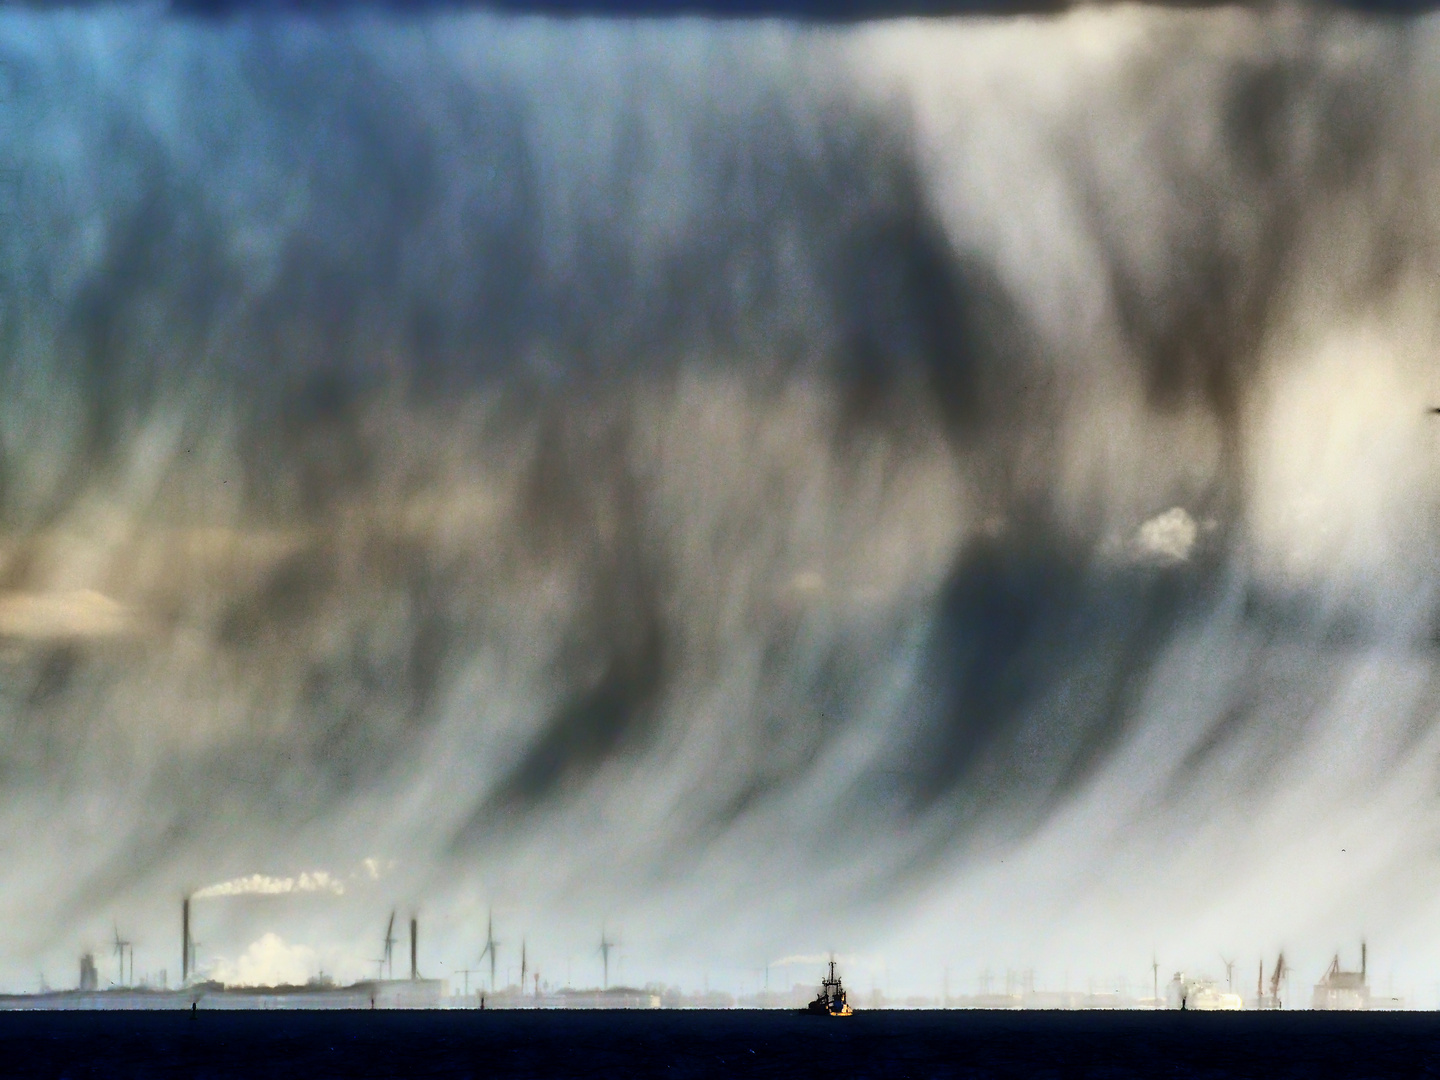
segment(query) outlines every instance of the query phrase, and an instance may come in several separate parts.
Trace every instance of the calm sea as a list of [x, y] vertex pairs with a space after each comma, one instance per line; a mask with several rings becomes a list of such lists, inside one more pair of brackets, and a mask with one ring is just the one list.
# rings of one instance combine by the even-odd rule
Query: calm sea
[[152, 1012], [0, 1013], [0, 1075], [79, 1078], [337, 1077], [694, 1077], [709, 1076], [824, 1077], [1229, 1077], [1264, 1078], [1440, 1076], [1440, 1015], [1423, 1013], [1353, 1014], [1284, 1013], [1280, 1014], [871, 1012], [840, 1021], [771, 1012], [638, 1011], [202, 1012], [196, 1014]]

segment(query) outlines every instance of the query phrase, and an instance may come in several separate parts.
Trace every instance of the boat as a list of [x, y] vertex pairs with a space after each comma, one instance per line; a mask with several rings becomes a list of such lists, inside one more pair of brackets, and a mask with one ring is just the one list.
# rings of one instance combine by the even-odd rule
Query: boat
[[840, 979], [835, 972], [835, 960], [829, 962], [829, 975], [822, 979], [821, 988], [815, 1000], [810, 1003], [806, 1012], [813, 1015], [844, 1016], [851, 1016], [853, 1011], [849, 1004]]

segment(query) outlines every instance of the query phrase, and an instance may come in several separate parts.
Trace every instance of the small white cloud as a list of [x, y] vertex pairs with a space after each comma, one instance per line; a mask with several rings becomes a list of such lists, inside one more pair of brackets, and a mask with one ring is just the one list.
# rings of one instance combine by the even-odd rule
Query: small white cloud
[[1172, 562], [1182, 562], [1188, 559], [1194, 547], [1199, 529], [1191, 515], [1183, 507], [1174, 507], [1155, 516], [1143, 523], [1140, 527], [1134, 541], [1134, 549], [1143, 558]]
[[15, 592], [0, 594], [0, 636], [36, 640], [108, 637], [126, 633], [133, 628], [133, 621], [125, 608], [113, 599], [93, 590], [73, 590], [38, 593]]
[[212, 970], [212, 976], [228, 986], [271, 986], [304, 984], [317, 969], [317, 955], [314, 949], [303, 945], [288, 945], [274, 932], [267, 932], [258, 940], [252, 943], [233, 965], [224, 957], [218, 958]]
[[326, 871], [320, 870], [312, 872], [303, 872], [297, 877], [276, 878], [258, 873], [210, 885], [195, 892], [192, 898], [196, 900], [227, 896], [256, 895], [280, 895], [298, 892], [304, 893], [327, 892], [343, 896], [344, 884]]
[[372, 857], [367, 857], [362, 860], [362, 864], [367, 872], [371, 880], [378, 880], [380, 873], [380, 865], [378, 860]]

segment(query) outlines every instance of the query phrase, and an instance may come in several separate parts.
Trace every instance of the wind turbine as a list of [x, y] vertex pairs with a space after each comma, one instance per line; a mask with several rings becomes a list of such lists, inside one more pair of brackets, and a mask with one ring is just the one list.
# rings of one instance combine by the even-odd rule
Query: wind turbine
[[[113, 951], [117, 956], [118, 964], [117, 985], [125, 985], [125, 958], [126, 950], [131, 948], [131, 942], [121, 939], [118, 930], [118, 922], [114, 930], [114, 944]], [[133, 949], [131, 949], [131, 964], [133, 972]]]
[[388, 977], [393, 980], [393, 946], [396, 940], [393, 936], [393, 927], [396, 913], [392, 909], [387, 926], [384, 942], [383, 962], [388, 966]]
[[608, 960], [610, 951], [618, 945], [618, 942], [608, 940], [604, 929], [602, 926], [602, 934], [599, 948], [597, 951], [601, 954], [604, 974], [603, 988], [608, 989]]
[[1222, 954], [1220, 958], [1225, 967], [1227, 978], [1227, 990], [1233, 992], [1233, 971], [1236, 961], [1224, 958]]
[[499, 942], [493, 938], [493, 911], [487, 917], [487, 938], [485, 946], [479, 958], [482, 962], [488, 955], [490, 962], [491, 984], [491, 993], [495, 992], [495, 984], [496, 954]]

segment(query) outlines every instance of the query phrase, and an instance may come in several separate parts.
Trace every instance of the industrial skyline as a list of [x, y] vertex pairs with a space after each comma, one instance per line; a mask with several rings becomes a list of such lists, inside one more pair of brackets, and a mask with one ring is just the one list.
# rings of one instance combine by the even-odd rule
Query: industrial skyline
[[[81, 954], [76, 992], [100, 995], [88, 1000], [102, 1007], [130, 991], [142, 991], [149, 1003], [110, 1007], [161, 1007], [155, 995], [174, 990], [180, 996], [168, 1007], [183, 1007], [198, 994], [211, 1003], [261, 1001], [278, 994], [292, 1007], [362, 1007], [366, 999], [372, 1007], [549, 1008], [802, 1008], [813, 989], [802, 981], [770, 990], [770, 969], [783, 977], [812, 966], [823, 957], [792, 955], [765, 964], [733, 991], [712, 986], [708, 970], [699, 989], [647, 979], [610, 987], [610, 955], [621, 943], [602, 927], [597, 950], [602, 972], [598, 986], [572, 982], [574, 956], [568, 957], [565, 983], [529, 981], [528, 935], [523, 935], [518, 981], [513, 966], [504, 968], [504, 983], [497, 979], [498, 948], [492, 911], [487, 913], [485, 944], [476, 962], [490, 961], [490, 978], [470, 991], [469, 976], [480, 972], [433, 956], [448, 952], [446, 941], [431, 953], [437, 969], [453, 968], [449, 977], [427, 978], [420, 974], [418, 917], [409, 920], [409, 973], [397, 979], [392, 970], [396, 912], [388, 916], [375, 978], [348, 978], [323, 969], [281, 972], [256, 966], [236, 971], [223, 958], [199, 968], [191, 922], [191, 894], [181, 901], [181, 981], [171, 984], [164, 970], [134, 978], [133, 944], [114, 934], [117, 976], [102, 987], [92, 952]], [[1212, 964], [1175, 972], [1161, 989], [1159, 957], [1152, 958], [1150, 994], [1124, 974], [1084, 977], [1084, 988], [1072, 987], [1068, 969], [1060, 987], [1042, 985], [1035, 969], [1005, 969], [1003, 989], [989, 966], [976, 971], [973, 992], [952, 992], [949, 965], [943, 968], [940, 994], [887, 994], [888, 972], [854, 956], [841, 959], [833, 952], [823, 959], [832, 969], [838, 960], [872, 979], [864, 1008], [1275, 1010], [1282, 1009], [1402, 1010], [1423, 1007], [1413, 985], [1406, 996], [1371, 987], [1368, 978], [1368, 944], [1360, 942], [1358, 970], [1345, 970], [1338, 951], [1307, 997], [1295, 995], [1291, 980], [1295, 972], [1282, 953], [1275, 958], [1267, 986], [1265, 959], [1259, 959], [1253, 996], [1236, 982], [1236, 961], [1215, 954], [1225, 972], [1223, 983], [1209, 974]], [[3, 1007], [72, 1007], [68, 990], [42, 980], [40, 999], [25, 994]], [[458, 992], [452, 982], [455, 974], [465, 980]], [[128, 951], [131, 967], [127, 978], [123, 962]]]
[[790, 956], [847, 956], [847, 994], [934, 997], [949, 971], [1036, 971], [1047, 994], [1123, 972], [1137, 997], [1311, 994], [1358, 995], [1351, 951], [1367, 941], [1371, 996], [1431, 1002], [1440, 970], [1440, 800], [1440, 183], [1440, 17], [1307, 6], [1078, 5], [1047, 13], [908, 20], [533, 18], [460, 6], [196, 13], [158, 4], [0, 11], [0, 844], [0, 991], [75, 984], [85, 954], [103, 981], [453, 980], [497, 994], [513, 979], [749, 995]]

